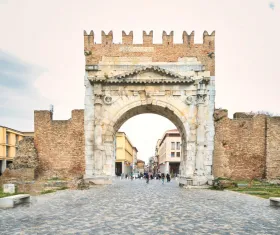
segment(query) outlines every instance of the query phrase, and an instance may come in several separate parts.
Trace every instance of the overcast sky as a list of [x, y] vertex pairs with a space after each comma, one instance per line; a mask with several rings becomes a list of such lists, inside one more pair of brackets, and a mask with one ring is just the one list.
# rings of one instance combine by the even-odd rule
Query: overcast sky
[[[181, 43], [183, 29], [188, 32], [195, 31], [195, 42], [202, 42], [202, 34], [204, 30], [211, 32], [216, 29], [216, 108], [222, 107], [229, 110], [230, 115], [238, 111], [254, 111], [263, 110], [275, 113], [280, 113], [280, 93], [279, 89], [280, 81], [279, 59], [280, 51], [280, 1], [256, 0], [235, 0], [231, 1], [213, 0], [184, 0], [180, 1], [150, 0], [109, 0], [105, 1], [83, 0], [76, 1], [66, 0], [0, 0], [0, 124], [20, 130], [33, 131], [33, 109], [49, 109], [50, 104], [54, 104], [54, 119], [69, 119], [71, 109], [83, 109], [84, 93], [83, 79], [84, 75], [83, 30], [94, 30], [97, 44], [101, 42], [101, 30], [107, 32], [113, 30], [115, 43], [121, 42], [121, 30], [134, 31], [134, 43], [142, 43], [142, 30], [154, 30], [154, 43], [161, 43], [162, 30], [169, 31], [173, 30], [175, 43]], [[174, 128], [173, 124], [162, 116], [144, 114], [130, 119], [120, 129], [126, 132], [133, 143], [139, 150], [139, 157], [145, 160], [153, 154], [157, 139], [161, 137], [165, 130]]]

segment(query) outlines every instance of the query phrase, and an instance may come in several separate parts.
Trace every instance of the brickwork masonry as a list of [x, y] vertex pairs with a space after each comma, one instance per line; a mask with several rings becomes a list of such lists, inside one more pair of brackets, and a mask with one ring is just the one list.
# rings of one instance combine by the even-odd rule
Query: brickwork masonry
[[38, 154], [39, 161], [38, 172], [39, 177], [44, 178], [58, 177], [61, 178], [70, 178], [82, 176], [85, 170], [84, 144], [84, 110], [73, 110], [71, 119], [61, 121], [52, 119], [52, 113], [49, 111], [34, 111], [34, 120], [35, 130], [34, 141]]
[[214, 115], [215, 121], [215, 145], [213, 165], [214, 177], [225, 177], [235, 179], [243, 179], [262, 178], [273, 179], [280, 176], [280, 148], [277, 146], [280, 146], [280, 117], [270, 117], [266, 115], [249, 115], [245, 113], [235, 113], [234, 118], [229, 120], [227, 110], [216, 110]]
[[[215, 146], [213, 164], [213, 173], [215, 177], [226, 177], [234, 179], [240, 179], [263, 178], [274, 179], [280, 177], [280, 117], [271, 117], [264, 115], [248, 115], [244, 113], [236, 113], [233, 119], [228, 118], [228, 114], [226, 110], [216, 110], [214, 115], [215, 121]], [[84, 145], [84, 110], [73, 110], [71, 119], [64, 121], [56, 121], [52, 120], [52, 113], [48, 111], [35, 111], [35, 135], [34, 140], [38, 155], [39, 161], [38, 172], [40, 178], [49, 178], [53, 177], [66, 178], [72, 178], [83, 175], [85, 167]]]
[[186, 57], [195, 57], [205, 66], [205, 70], [211, 72], [211, 76], [215, 76], [215, 30], [210, 34], [205, 30], [203, 34], [203, 44], [194, 44], [194, 34], [193, 30], [189, 35], [184, 30], [182, 37], [182, 44], [175, 44], [173, 41], [173, 30], [169, 35], [163, 30], [162, 37], [162, 44], [153, 44], [153, 30], [148, 34], [143, 30], [143, 44], [133, 44], [133, 32], [126, 34], [123, 30], [122, 35], [122, 44], [113, 44], [113, 32], [111, 31], [106, 35], [104, 31], [102, 31], [102, 44], [96, 44], [94, 40], [94, 33], [92, 30], [89, 35], [85, 30], [84, 32], [84, 50], [86, 57], [86, 66], [96, 65], [101, 61], [103, 56], [110, 57], [147, 57], [151, 58], [153, 62], [177, 62], [179, 58]]
[[266, 176], [268, 179], [272, 179], [276, 178], [280, 179], [280, 117], [271, 117], [267, 119], [267, 137], [266, 166]]

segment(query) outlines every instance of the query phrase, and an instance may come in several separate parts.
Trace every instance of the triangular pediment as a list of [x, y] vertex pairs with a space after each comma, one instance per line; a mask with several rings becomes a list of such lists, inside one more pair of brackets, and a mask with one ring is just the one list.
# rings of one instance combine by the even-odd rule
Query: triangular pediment
[[[142, 83], [140, 84], [147, 83], [186, 83], [190, 84], [195, 82], [195, 79], [191, 76], [184, 76], [169, 70], [161, 68], [158, 66], [142, 66], [131, 71], [119, 74], [117, 74], [109, 76], [108, 75], [104, 77], [102, 76], [89, 77], [90, 82], [93, 83]], [[204, 80], [209, 82], [209, 78], [201, 78]]]
[[180, 74], [161, 68], [157, 66], [144, 66], [134, 70], [124, 73], [116, 75], [110, 77], [110, 79], [133, 79], [133, 78], [146, 80], [155, 79], [178, 79], [187, 80], [191, 82], [193, 80], [189, 77], [180, 75]]

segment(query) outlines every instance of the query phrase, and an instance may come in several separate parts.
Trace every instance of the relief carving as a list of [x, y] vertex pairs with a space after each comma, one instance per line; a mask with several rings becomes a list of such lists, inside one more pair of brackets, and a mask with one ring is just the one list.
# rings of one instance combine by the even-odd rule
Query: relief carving
[[197, 104], [204, 104], [206, 100], [205, 97], [206, 99], [206, 94], [198, 94], [197, 97]]
[[113, 101], [111, 96], [109, 95], [105, 95], [103, 98], [104, 103], [108, 105], [112, 104]]
[[94, 104], [97, 105], [102, 105], [102, 95], [95, 95], [94, 98]]
[[194, 97], [190, 95], [186, 97], [185, 102], [187, 105], [191, 105], [194, 104]]

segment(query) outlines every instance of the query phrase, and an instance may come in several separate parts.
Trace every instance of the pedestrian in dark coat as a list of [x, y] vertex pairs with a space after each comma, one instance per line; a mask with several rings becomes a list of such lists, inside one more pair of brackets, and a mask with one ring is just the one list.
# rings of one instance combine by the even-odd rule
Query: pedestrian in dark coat
[[170, 182], [171, 179], [169, 174], [167, 172], [166, 179], [167, 177], [167, 182]]

